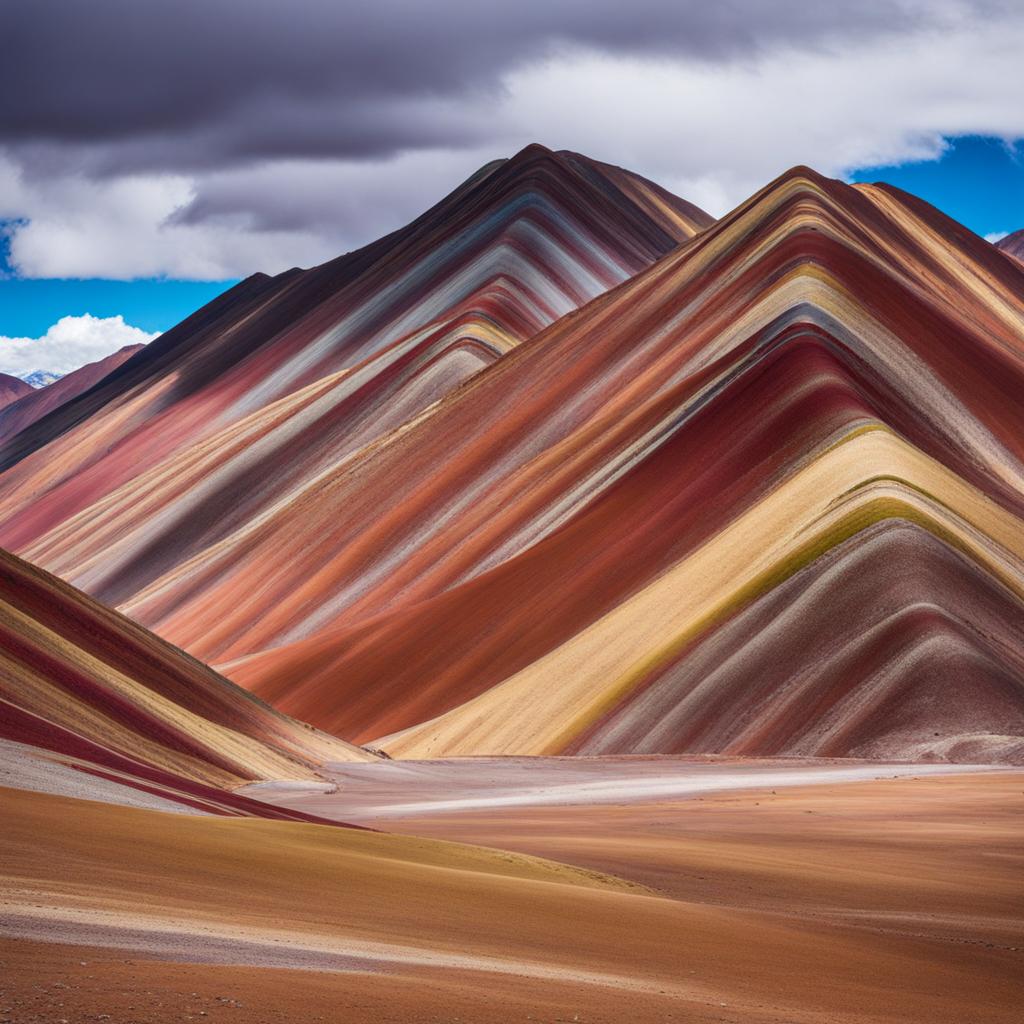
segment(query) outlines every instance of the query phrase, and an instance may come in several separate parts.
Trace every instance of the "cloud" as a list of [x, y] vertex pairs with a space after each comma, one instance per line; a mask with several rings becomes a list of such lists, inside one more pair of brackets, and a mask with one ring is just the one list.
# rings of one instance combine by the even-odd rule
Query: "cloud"
[[80, 316], [67, 316], [60, 319], [39, 338], [17, 338], [0, 336], [0, 372], [22, 377], [38, 370], [64, 374], [109, 355], [128, 345], [147, 343], [159, 335], [149, 333], [126, 323], [121, 316], [99, 318], [87, 314]]
[[20, 99], [0, 108], [0, 137], [19, 143], [76, 147], [80, 157], [107, 171], [190, 169], [258, 158], [305, 157], [384, 157], [408, 148], [478, 144], [487, 140], [487, 122], [464, 114], [464, 102], [498, 97], [506, 74], [566, 47], [624, 56], [681, 58], [703, 62], [746, 61], [768, 50], [816, 48], [894, 35], [921, 22], [946, 24], [963, 3], [887, 0], [809, 5], [803, 0], [726, 0], [712, 5], [703, 0], [524, 0], [515, 4], [481, 4], [475, 0], [378, 0], [341, 4], [333, 0], [179, 0], [174, 4], [139, 4], [134, 0], [14, 0], [0, 8], [0, 34], [7, 42], [0, 70], [0, 92]]
[[496, 5], [444, 0], [431, 5], [388, 0], [362, 5], [306, 0], [296, 7], [263, 1], [143, 5], [123, 0], [52, 3], [59, 16], [25, 0], [0, 7], [0, 32], [11, 41], [0, 69], [0, 87], [20, 101], [0, 106], [0, 216], [17, 222], [9, 229], [10, 263], [22, 276], [172, 276], [211, 280], [320, 262], [406, 223], [487, 161], [537, 141], [629, 166], [718, 215], [793, 163], [807, 163], [839, 177], [858, 167], [938, 157], [948, 136], [969, 133], [1024, 138], [1019, 62], [1024, 45], [1024, 8], [997, 0], [886, 0], [810, 5], [801, 0], [708, 3], [704, 0], [572, 0]]
[[1000, 241], [1010, 233], [1006, 231], [997, 232], [989, 233], [984, 236], [987, 241], [994, 244]]
[[246, 226], [238, 216], [214, 217], [189, 222], [175, 217], [195, 199], [197, 183], [183, 175], [138, 175], [99, 180], [69, 175], [30, 179], [13, 162], [0, 160], [0, 218], [18, 218], [7, 229], [8, 261], [21, 277], [100, 278], [168, 277], [201, 280], [219, 280], [244, 275], [258, 268], [272, 273], [294, 265], [319, 263], [338, 254], [336, 233], [321, 226], [311, 231]]

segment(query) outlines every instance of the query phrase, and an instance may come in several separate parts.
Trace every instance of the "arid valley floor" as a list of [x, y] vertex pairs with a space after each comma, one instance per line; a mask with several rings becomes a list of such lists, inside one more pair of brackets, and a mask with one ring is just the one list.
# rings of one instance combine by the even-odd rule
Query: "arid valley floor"
[[[391, 833], [177, 814], [94, 803], [72, 809], [67, 798], [5, 792], [4, 1012], [10, 1020], [413, 1021], [750, 1021], [1016, 1021], [1023, 980], [1024, 772], [929, 767], [641, 759], [613, 763], [388, 763], [340, 769], [338, 793], [269, 786], [259, 796], [326, 817], [337, 816]], [[41, 832], [53, 837], [45, 860], [35, 849]]]

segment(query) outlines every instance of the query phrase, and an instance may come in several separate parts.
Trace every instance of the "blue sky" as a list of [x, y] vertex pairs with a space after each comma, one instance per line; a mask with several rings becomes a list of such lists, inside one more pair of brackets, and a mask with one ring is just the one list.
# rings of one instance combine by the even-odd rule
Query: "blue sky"
[[1008, 233], [1024, 226], [1024, 140], [1011, 145], [999, 139], [975, 136], [947, 140], [947, 149], [940, 159], [906, 163], [901, 165], [863, 168], [850, 175], [853, 181], [885, 181], [923, 198], [982, 236]]
[[93, 279], [22, 279], [8, 276], [0, 279], [0, 337], [38, 337], [62, 317], [89, 314], [102, 319], [122, 315], [124, 320], [148, 332], [164, 331], [190, 314], [230, 286], [234, 281], [189, 281], [152, 279], [136, 281]]
[[124, 280], [97, 278], [28, 278], [19, 276], [9, 261], [3, 225], [0, 221], [0, 372], [23, 376], [40, 369], [64, 373], [113, 352], [124, 345], [148, 341], [151, 337], [170, 328], [235, 283], [236, 279], [199, 281], [159, 278]]

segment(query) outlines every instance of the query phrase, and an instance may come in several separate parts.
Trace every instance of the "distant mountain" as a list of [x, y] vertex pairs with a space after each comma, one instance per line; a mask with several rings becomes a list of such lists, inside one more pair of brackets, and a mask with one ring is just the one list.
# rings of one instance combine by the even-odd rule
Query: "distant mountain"
[[1020, 229], [1006, 236], [996, 243], [996, 247], [1024, 264], [1024, 229]]
[[63, 374], [55, 373], [49, 371], [37, 370], [21, 378], [33, 387], [39, 389], [47, 386], [62, 378]]
[[34, 389], [32, 385], [17, 377], [0, 372], [0, 409], [4, 408], [10, 404], [29, 394], [33, 393]]
[[32, 378], [42, 379], [48, 375], [51, 379], [49, 383], [35, 385], [35, 389], [0, 409], [0, 443], [12, 437], [50, 412], [58, 408], [91, 388], [146, 346], [140, 345], [129, 345], [103, 359], [87, 365], [65, 375], [45, 374], [38, 371], [26, 379], [27, 383]]

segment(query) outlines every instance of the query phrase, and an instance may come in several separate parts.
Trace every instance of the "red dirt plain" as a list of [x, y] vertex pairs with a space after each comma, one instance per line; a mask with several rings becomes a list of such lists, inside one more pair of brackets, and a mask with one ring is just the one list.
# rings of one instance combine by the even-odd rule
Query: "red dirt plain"
[[[1002, 771], [734, 790], [666, 797], [473, 807], [407, 816], [366, 815], [361, 823], [504, 849], [484, 850], [423, 839], [285, 822], [182, 816], [6, 790], [3, 867], [4, 990], [1, 1021], [185, 1020], [406, 1022], [629, 1021], [838, 1022], [1016, 1022], [1024, 991], [1024, 816], [1024, 772]], [[342, 787], [334, 798], [349, 819], [357, 809]], [[570, 868], [504, 850], [556, 858]], [[49, 836], [47, 857], [39, 857], [38, 836]], [[474, 763], [461, 764], [472, 790]]]

